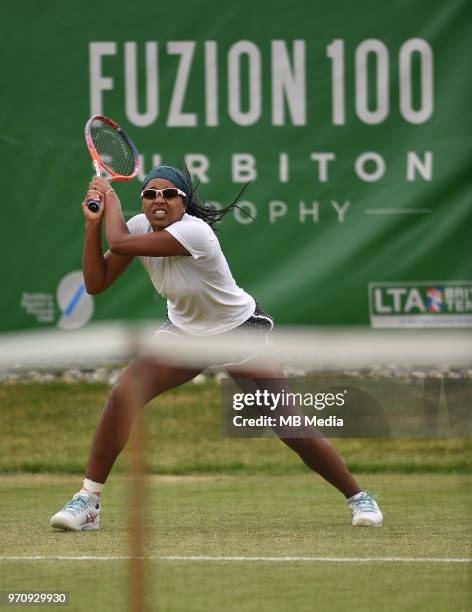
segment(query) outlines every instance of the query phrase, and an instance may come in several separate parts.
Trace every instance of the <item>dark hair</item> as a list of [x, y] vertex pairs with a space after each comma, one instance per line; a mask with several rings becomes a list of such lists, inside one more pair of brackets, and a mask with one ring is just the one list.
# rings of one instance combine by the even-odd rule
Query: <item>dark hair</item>
[[250, 181], [244, 185], [233, 201], [227, 206], [221, 209], [217, 209], [215, 206], [208, 202], [199, 203], [196, 192], [198, 188], [199, 184], [198, 182], [194, 187], [188, 167], [184, 166], [184, 171], [192, 188], [188, 202], [186, 205], [186, 213], [201, 219], [211, 226], [222, 219], [232, 208], [237, 208], [242, 212], [253, 219], [252, 215], [242, 208], [237, 205], [237, 203], [249, 185]]

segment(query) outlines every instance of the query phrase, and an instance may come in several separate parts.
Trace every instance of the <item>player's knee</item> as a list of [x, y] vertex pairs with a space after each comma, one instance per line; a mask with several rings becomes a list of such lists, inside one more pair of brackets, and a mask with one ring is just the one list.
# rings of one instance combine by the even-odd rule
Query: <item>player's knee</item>
[[114, 410], [121, 410], [126, 409], [131, 407], [131, 396], [130, 391], [128, 387], [125, 382], [118, 381], [112, 388], [109, 394], [107, 404], [107, 408]]

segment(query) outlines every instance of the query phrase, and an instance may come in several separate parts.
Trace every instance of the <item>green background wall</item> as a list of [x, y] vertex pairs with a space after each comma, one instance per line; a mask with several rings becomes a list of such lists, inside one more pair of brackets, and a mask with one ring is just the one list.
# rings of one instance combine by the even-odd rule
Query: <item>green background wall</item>
[[[180, 164], [188, 154], [199, 155], [209, 165], [199, 188], [200, 198], [224, 204], [230, 202], [245, 180], [232, 174], [236, 153], [253, 156], [257, 175], [243, 199], [257, 220], [229, 215], [219, 227], [219, 238], [238, 282], [283, 324], [377, 324], [384, 314], [395, 325], [470, 325], [472, 316], [471, 209], [472, 200], [470, 63], [472, 32], [472, 9], [469, 2], [394, 1], [383, 5], [370, 0], [317, 2], [243, 1], [228, 7], [216, 0], [182, 0], [177, 3], [115, 2], [4, 2], [1, 8], [2, 94], [0, 133], [3, 214], [1, 228], [2, 330], [58, 324], [77, 287], [76, 280], [57, 293], [62, 278], [81, 267], [83, 220], [80, 205], [92, 170], [82, 131], [88, 115], [98, 111], [117, 120], [132, 136], [149, 171], [154, 155], [166, 162]], [[154, 291], [138, 261], [104, 294], [89, 299], [93, 320], [162, 318], [166, 305]], [[127, 217], [139, 211], [139, 181], [117, 186]], [[325, 177], [311, 154], [332, 153]], [[146, 96], [157, 87], [158, 116]], [[97, 57], [98, 43], [106, 43], [114, 53]], [[281, 153], [288, 162], [288, 176], [280, 176]], [[362, 155], [370, 152], [379, 157], [362, 165]], [[107, 89], [100, 90], [100, 78], [108, 79]], [[157, 61], [146, 68], [146, 54]], [[369, 180], [379, 170], [379, 180]]]

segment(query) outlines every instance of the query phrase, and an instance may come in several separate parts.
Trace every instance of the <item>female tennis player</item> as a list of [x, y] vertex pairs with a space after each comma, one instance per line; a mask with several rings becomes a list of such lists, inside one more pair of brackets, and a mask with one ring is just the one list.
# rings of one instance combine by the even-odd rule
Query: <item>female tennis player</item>
[[[254, 298], [236, 284], [211, 225], [236, 205], [236, 201], [221, 211], [207, 209], [197, 203], [189, 174], [173, 167], [161, 165], [153, 169], [145, 178], [141, 195], [142, 213], [125, 222], [117, 194], [105, 178], [93, 177], [82, 205], [85, 222], [83, 269], [87, 291], [93, 295], [104, 291], [124, 272], [134, 257], [139, 257], [156, 290], [167, 299], [167, 321], [158, 333], [181, 335], [200, 336], [241, 332], [257, 329], [267, 335], [273, 327], [272, 318], [259, 307]], [[96, 430], [82, 488], [51, 520], [52, 527], [77, 531], [99, 529], [100, 495], [114, 463], [127, 442], [136, 411], [161, 393], [190, 381], [201, 372], [201, 368], [185, 368], [139, 355], [130, 362], [111, 391]], [[361, 489], [331, 444], [322, 436], [298, 438], [280, 436], [283, 442], [298, 454], [305, 464], [334, 486], [346, 497], [354, 526], [380, 526], [383, 518], [375, 499], [367, 492]], [[281, 381], [285, 376], [279, 367], [251, 366], [247, 359], [243, 369], [241, 364], [226, 365], [227, 372], [239, 383], [259, 385], [261, 380]], [[140, 406], [131, 409], [128, 400], [133, 379], [138, 372], [141, 386]], [[101, 227], [103, 218], [109, 250], [103, 255], [101, 244]], [[100, 201], [99, 212], [91, 212], [87, 205], [90, 200]]]

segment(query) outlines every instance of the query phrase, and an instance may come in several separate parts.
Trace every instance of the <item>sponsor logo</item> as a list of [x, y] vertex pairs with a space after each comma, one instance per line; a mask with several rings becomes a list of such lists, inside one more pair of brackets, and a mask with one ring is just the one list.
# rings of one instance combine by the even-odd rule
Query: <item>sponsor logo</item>
[[62, 313], [56, 324], [62, 329], [70, 330], [79, 328], [85, 325], [91, 319], [93, 312], [93, 300], [91, 296], [86, 293], [82, 271], [74, 271], [65, 275], [60, 282], [57, 289], [56, 296], [57, 302]]
[[434, 313], [442, 312], [444, 305], [444, 301], [443, 292], [441, 288], [434, 287], [426, 289], [426, 302], [428, 311]]
[[78, 270], [67, 273], [60, 281], [56, 291], [56, 302], [53, 293], [43, 292], [39, 293], [23, 292], [21, 298], [20, 307], [24, 309], [27, 314], [34, 317], [37, 323], [46, 324], [56, 323], [59, 328], [67, 330], [73, 330], [86, 325], [93, 315], [94, 308], [93, 297], [86, 292], [82, 271]]
[[392, 282], [368, 283], [370, 324], [373, 328], [427, 327], [467, 327], [472, 326], [472, 281], [431, 281], [401, 282]]

